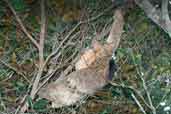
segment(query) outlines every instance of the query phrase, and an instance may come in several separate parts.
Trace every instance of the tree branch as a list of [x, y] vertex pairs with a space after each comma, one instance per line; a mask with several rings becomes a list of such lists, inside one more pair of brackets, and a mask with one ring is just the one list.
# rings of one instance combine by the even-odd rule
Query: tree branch
[[40, 79], [41, 76], [43, 71], [44, 57], [43, 58], [44, 54], [43, 52], [44, 46], [45, 33], [46, 29], [46, 24], [45, 9], [45, 0], [41, 0], [41, 28], [40, 37], [39, 52], [39, 70], [34, 82], [33, 85], [31, 93], [31, 96], [33, 99], [36, 93], [35, 92], [38, 87]]
[[168, 4], [169, 0], [162, 0], [162, 8], [161, 6], [162, 17], [161, 17], [163, 21], [164, 25], [166, 28], [169, 35], [171, 36], [171, 22], [169, 17], [168, 8]]
[[162, 8], [161, 10], [157, 10], [148, 0], [135, 0], [135, 3], [142, 9], [143, 9], [147, 16], [155, 23], [160, 27], [167, 33], [168, 33], [171, 38], [171, 22], [169, 18], [168, 11], [168, 0], [163, 0], [162, 3]]
[[[36, 90], [37, 90], [39, 83], [41, 77], [43, 72], [44, 66], [44, 55], [43, 51], [44, 47], [44, 43], [46, 30], [46, 23], [45, 8], [45, 0], [41, 0], [41, 29], [40, 34], [39, 49], [38, 47], [39, 53], [39, 69], [34, 81], [30, 95], [31, 99], [34, 99], [37, 92]], [[26, 102], [21, 108], [20, 113], [24, 113], [28, 108], [28, 104]]]
[[22, 30], [31, 41], [37, 48], [39, 48], [39, 44], [37, 42], [27, 30], [24, 25], [22, 21], [21, 20], [12, 6], [8, 0], [4, 0], [7, 4], [10, 9], [15, 17], [17, 22], [18, 22]]
[[45, 3], [44, 2], [46, 1], [42, 0], [41, 5], [41, 26], [40, 39], [39, 46], [40, 44], [39, 51], [39, 58], [40, 62], [39, 60], [40, 63], [38, 64], [43, 65], [44, 61], [44, 56], [43, 58], [44, 54], [43, 52], [44, 48], [44, 43], [46, 31], [46, 23], [45, 8]]

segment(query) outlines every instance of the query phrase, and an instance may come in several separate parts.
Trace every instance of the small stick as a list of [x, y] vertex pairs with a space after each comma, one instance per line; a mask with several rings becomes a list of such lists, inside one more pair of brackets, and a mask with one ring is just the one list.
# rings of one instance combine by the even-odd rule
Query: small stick
[[147, 114], [142, 106], [134, 94], [132, 93], [131, 95], [134, 100], [139, 107], [140, 109], [143, 113], [143, 114]]

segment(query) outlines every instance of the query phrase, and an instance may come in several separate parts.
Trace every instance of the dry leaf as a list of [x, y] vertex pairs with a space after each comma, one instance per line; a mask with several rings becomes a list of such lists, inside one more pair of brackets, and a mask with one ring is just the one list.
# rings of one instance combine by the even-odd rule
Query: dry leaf
[[17, 64], [17, 57], [15, 53], [16, 52], [13, 52], [11, 58], [11, 63], [13, 64]]

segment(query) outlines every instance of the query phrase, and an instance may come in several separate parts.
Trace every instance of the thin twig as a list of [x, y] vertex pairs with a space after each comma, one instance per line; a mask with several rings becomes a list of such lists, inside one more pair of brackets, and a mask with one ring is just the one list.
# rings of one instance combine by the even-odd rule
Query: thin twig
[[136, 92], [136, 96], [137, 94], [138, 96], [144, 103], [150, 110], [151, 108], [151, 107], [145, 100], [138, 90], [137, 91], [134, 87], [130, 86], [122, 85], [124, 84], [120, 85], [112, 82], [109, 82], [112, 86], [117, 87], [119, 87], [132, 90], [135, 94]]
[[[26, 99], [28, 95], [26, 94], [22, 99], [20, 103], [22, 104]], [[21, 107], [21, 105], [19, 105], [16, 110], [14, 114], [17, 114]]]
[[[150, 92], [149, 92], [145, 81], [143, 77], [145, 75], [141, 72], [141, 68], [140, 70], [141, 67], [139, 68], [136, 67], [136, 71], [142, 82], [143, 86], [144, 89], [147, 96], [147, 98], [149, 102], [151, 109], [152, 113], [155, 114], [156, 114], [156, 110], [152, 102], [151, 95], [150, 97]], [[131, 56], [133, 60], [134, 64], [134, 65], [138, 65], [135, 63], [135, 58], [132, 51], [131, 52]]]
[[[45, 77], [47, 77], [41, 84], [36, 91], [36, 93], [44, 86], [55, 73], [58, 69], [64, 66], [65, 65], [60, 66], [62, 65], [58, 65], [51, 73], [46, 75]], [[68, 40], [68, 42], [75, 38], [75, 37], [79, 35], [80, 31], [76, 33]], [[58, 57], [62, 54], [60, 53], [59, 52], [56, 59], [58, 59]], [[66, 44], [63, 48], [65, 49], [68, 45]], [[74, 62], [79, 59], [77, 58], [72, 61]], [[60, 75], [59, 77], [61, 77]], [[67, 68], [66, 67], [66, 69], [67, 69]]]
[[113, 8], [113, 6], [111, 6], [106, 9], [101, 13], [96, 16], [91, 18], [87, 20], [81, 21], [78, 23], [76, 25], [73, 29], [71, 29], [67, 36], [66, 36], [57, 49], [49, 55], [45, 61], [44, 67], [45, 67], [47, 63], [48, 63], [50, 59], [56, 55], [61, 47], [73, 33], [80, 25], [93, 21], [94, 21], [105, 14], [105, 13]]
[[[73, 35], [69, 40], [66, 41], [69, 42], [74, 39], [74, 38], [80, 34], [80, 31], [79, 31]], [[47, 81], [43, 82], [44, 84], [39, 86], [42, 86], [40, 87], [39, 88], [37, 91], [50, 79], [49, 76], [48, 79], [45, 80]], [[58, 59], [61, 54], [61, 52], [59, 52], [56, 57], [58, 57], [54, 59]], [[50, 77], [55, 73], [49, 73], [51, 74], [46, 74], [49, 75], [50, 75]], [[63, 48], [65, 49], [68, 45], [67, 44], [65, 45], [64, 46]], [[61, 44], [60, 46], [57, 47], [60, 48], [63, 46]], [[56, 70], [55, 71], [59, 68], [58, 67], [54, 69]], [[64, 40], [66, 40], [65, 38]], [[64, 42], [63, 40], [62, 42]], [[46, 77], [48, 77], [46, 76], [44, 76]], [[46, 63], [46, 62], [45, 61], [45, 63]]]
[[[1, 110], [8, 110], [7, 109], [7, 108], [4, 103], [1, 95], [0, 97], [0, 106], [2, 107]], [[2, 108], [3, 108], [4, 109], [2, 109]]]
[[170, 97], [171, 90], [168, 91], [168, 92], [164, 94], [158, 103], [155, 108], [158, 109], [160, 107], [160, 103], [164, 101], [169, 95]]
[[12, 12], [16, 19], [16, 20], [19, 24], [22, 29], [22, 30], [26, 35], [32, 42], [37, 48], [39, 48], [39, 44], [37, 42], [27, 30], [23, 23], [19, 17], [14, 9], [8, 0], [3, 0], [5, 1]]
[[15, 72], [11, 71], [13, 72], [8, 73], [7, 76], [9, 76], [1, 81], [0, 82], [5, 82], [10, 79], [11, 79]]
[[51, 58], [55, 56], [63, 45], [68, 39], [72, 34], [80, 25], [82, 23], [78, 23], [69, 33], [63, 40], [55, 51], [50, 54], [46, 59], [44, 63], [43, 67], [45, 67], [47, 63], [48, 63]]
[[134, 100], [139, 107], [140, 109], [143, 113], [143, 114], [147, 114], [142, 106], [134, 94], [132, 93], [131, 95]]
[[[22, 104], [18, 106], [15, 112], [15, 114], [17, 114], [21, 112], [21, 110], [19, 109], [23, 108], [24, 105], [27, 106], [27, 104], [24, 104], [22, 107], [22, 105], [25, 101], [29, 93], [30, 87], [31, 89], [32, 84], [30, 84], [26, 93], [22, 99], [21, 98], [20, 104]], [[32, 81], [33, 81], [33, 80], [32, 79]]]
[[156, 110], [152, 102], [152, 100], [150, 94], [146, 85], [145, 81], [141, 75], [140, 74], [141, 81], [142, 79], [143, 87], [147, 95], [148, 100], [151, 107], [152, 113], [155, 114], [156, 114]]
[[17, 69], [5, 62], [1, 60], [0, 59], [0, 63], [1, 63], [8, 68], [12, 70], [16, 73], [21, 76], [30, 84], [31, 84], [30, 80], [21, 72], [17, 70]]
[[83, 23], [87, 23], [95, 20], [102, 16], [108, 11], [110, 11], [113, 7], [113, 5], [112, 5], [107, 8], [102, 12], [96, 16], [93, 17], [87, 20], [80, 22]]

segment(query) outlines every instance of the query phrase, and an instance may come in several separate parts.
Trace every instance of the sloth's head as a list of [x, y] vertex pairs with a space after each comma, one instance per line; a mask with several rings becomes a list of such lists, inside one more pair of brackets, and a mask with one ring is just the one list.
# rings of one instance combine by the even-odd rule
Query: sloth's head
[[95, 40], [94, 40], [91, 45], [91, 48], [87, 50], [81, 55], [79, 60], [77, 62], [75, 66], [77, 71], [78, 70], [83, 69], [88, 67], [94, 62], [98, 59], [101, 58], [106, 58], [106, 60], [110, 60], [107, 58], [110, 58], [112, 55], [112, 45], [107, 43], [107, 44], [102, 45], [99, 41]]

